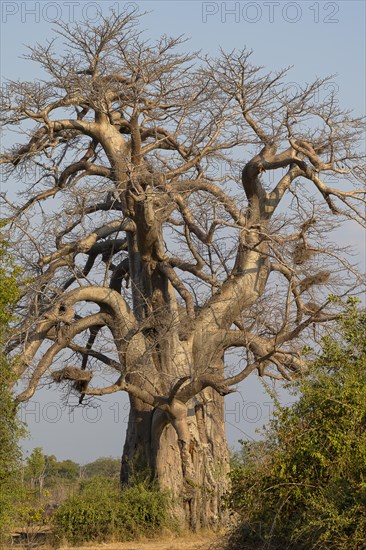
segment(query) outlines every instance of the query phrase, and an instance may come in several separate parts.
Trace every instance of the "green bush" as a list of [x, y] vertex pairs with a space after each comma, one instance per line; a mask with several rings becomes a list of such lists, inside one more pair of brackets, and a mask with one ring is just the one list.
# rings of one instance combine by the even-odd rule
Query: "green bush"
[[89, 480], [82, 482], [79, 494], [66, 500], [56, 512], [53, 519], [57, 537], [71, 544], [79, 544], [90, 541], [130, 540], [140, 536], [155, 534], [167, 524], [169, 500], [166, 494], [159, 491], [155, 486], [145, 483], [141, 483], [121, 490], [118, 481], [100, 477], [96, 477]]
[[119, 458], [105, 457], [101, 457], [92, 462], [87, 464], [82, 468], [84, 477], [90, 478], [95, 476], [99, 476], [118, 479], [120, 475], [121, 464], [121, 460]]
[[14, 311], [19, 295], [18, 284], [19, 270], [15, 265], [13, 260], [7, 252], [7, 244], [2, 232], [4, 221], [0, 221], [0, 543], [8, 534], [14, 519], [15, 501], [20, 489], [20, 482], [21, 454], [19, 443], [20, 438], [26, 434], [24, 428], [16, 415], [14, 397], [10, 389], [14, 383], [11, 359], [5, 356], [5, 345], [8, 337], [12, 330], [15, 319]]
[[366, 529], [366, 314], [358, 311], [353, 301], [349, 301], [346, 313], [332, 335], [323, 339], [322, 349], [311, 363], [312, 376], [297, 383], [295, 390], [300, 399], [291, 407], [278, 407], [275, 418], [267, 432], [266, 440], [258, 443], [245, 443], [240, 457], [236, 461], [232, 474], [233, 488], [229, 504], [241, 514], [241, 526], [231, 537], [230, 550], [247, 548], [286, 549], [319, 549], [346, 550], [365, 549]]

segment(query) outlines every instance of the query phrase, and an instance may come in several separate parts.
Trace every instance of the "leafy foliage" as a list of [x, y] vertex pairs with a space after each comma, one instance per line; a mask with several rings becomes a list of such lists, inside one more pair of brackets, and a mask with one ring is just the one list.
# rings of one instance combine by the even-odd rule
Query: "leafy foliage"
[[89, 480], [82, 482], [79, 494], [70, 498], [61, 505], [54, 517], [56, 532], [59, 539], [65, 539], [72, 544], [77, 544], [88, 541], [127, 540], [143, 535], [151, 535], [159, 531], [166, 523], [168, 519], [168, 497], [156, 488], [145, 483], [141, 483], [121, 490], [117, 481], [99, 477], [95, 477]]
[[116, 479], [120, 476], [121, 463], [120, 459], [111, 457], [100, 457], [94, 461], [85, 465], [83, 468], [83, 475], [88, 478], [95, 476], [102, 476]]
[[299, 381], [294, 391], [301, 397], [291, 408], [279, 407], [264, 442], [244, 443], [240, 461], [236, 456], [236, 464], [232, 473], [233, 489], [231, 496], [231, 506], [240, 511], [243, 522], [230, 541], [230, 548], [333, 549], [365, 549], [366, 527], [366, 429], [366, 314], [357, 310], [355, 302], [350, 300], [343, 318], [339, 322], [334, 333], [323, 339], [321, 352], [316, 355], [311, 364], [312, 377]]
[[46, 467], [46, 463], [45, 456], [41, 447], [35, 447], [26, 461], [26, 466], [24, 474], [25, 479], [30, 481], [31, 487], [34, 488], [39, 487], [40, 491], [41, 491], [43, 485], [45, 474]]
[[0, 487], [0, 538], [4, 535], [12, 517], [14, 497], [18, 487], [20, 459], [20, 453], [18, 441], [23, 432], [22, 427], [16, 417], [12, 393], [9, 389], [13, 380], [9, 360], [4, 356], [3, 347], [13, 319], [13, 310], [18, 298], [17, 276], [19, 273], [7, 251], [7, 244], [0, 234]]
[[26, 461], [24, 472], [24, 480], [33, 488], [40, 485], [49, 489], [59, 484], [65, 485], [69, 482], [73, 484], [81, 479], [89, 479], [97, 476], [101, 477], [118, 479], [119, 477], [121, 464], [120, 459], [111, 457], [100, 457], [93, 461], [83, 466], [70, 459], [60, 461], [53, 455], [45, 455], [41, 447], [35, 447]]
[[51, 487], [60, 482], [74, 482], [78, 480], [80, 476], [80, 465], [72, 460], [68, 459], [62, 461], [58, 461], [54, 455], [45, 455], [45, 483], [46, 487]]
[[27, 536], [30, 540], [37, 539], [37, 535], [44, 526], [54, 525], [55, 542], [65, 541], [74, 544], [90, 541], [125, 540], [142, 535], [153, 535], [168, 523], [168, 512], [169, 500], [166, 494], [159, 492], [156, 486], [149, 483], [147, 475], [144, 480], [136, 478], [133, 485], [121, 490], [116, 472], [118, 460], [110, 457], [102, 457], [83, 467], [71, 460], [58, 461], [54, 455], [45, 455], [42, 448], [36, 447], [25, 461], [22, 487], [16, 499], [15, 522], [28, 529]]

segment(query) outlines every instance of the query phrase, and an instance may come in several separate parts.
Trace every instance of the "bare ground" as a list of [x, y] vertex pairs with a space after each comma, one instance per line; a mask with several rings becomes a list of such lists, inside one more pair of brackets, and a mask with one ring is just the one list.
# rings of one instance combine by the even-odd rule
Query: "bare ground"
[[162, 539], [157, 539], [143, 540], [135, 542], [114, 543], [104, 544], [91, 544], [80, 547], [62, 547], [62, 550], [207, 550], [220, 549], [220, 536], [214, 533], [202, 534], [201, 533], [196, 535], [192, 534], [184, 535], [180, 537], [167, 536]]

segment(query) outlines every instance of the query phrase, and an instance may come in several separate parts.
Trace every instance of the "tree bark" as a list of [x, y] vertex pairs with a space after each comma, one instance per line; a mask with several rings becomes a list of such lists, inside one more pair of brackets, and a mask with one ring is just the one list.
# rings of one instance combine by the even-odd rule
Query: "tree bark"
[[167, 414], [159, 409], [150, 409], [142, 403], [132, 399], [129, 421], [122, 459], [121, 480], [124, 485], [133, 481], [134, 474], [146, 470], [158, 483], [160, 488], [168, 491], [173, 498], [173, 512], [181, 524], [193, 530], [210, 527], [217, 527], [223, 519], [222, 497], [228, 489], [229, 455], [225, 434], [224, 411], [224, 400], [211, 388], [207, 388], [187, 403], [187, 421], [190, 439], [188, 448], [184, 448], [185, 442], [179, 441], [177, 433]]

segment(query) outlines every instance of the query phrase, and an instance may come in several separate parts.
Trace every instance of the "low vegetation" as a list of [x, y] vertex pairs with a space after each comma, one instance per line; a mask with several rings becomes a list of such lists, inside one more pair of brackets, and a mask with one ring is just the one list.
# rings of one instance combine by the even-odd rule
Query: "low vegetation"
[[338, 324], [336, 331], [322, 340], [321, 351], [316, 354], [309, 350], [312, 365], [311, 376], [298, 382], [293, 390], [300, 399], [289, 408], [278, 406], [275, 418], [267, 431], [265, 440], [258, 442], [243, 442], [241, 452], [236, 454], [232, 474], [233, 487], [229, 505], [240, 513], [241, 521], [239, 528], [231, 535], [229, 549], [305, 549], [360, 550], [365, 548], [366, 530], [366, 314], [358, 311], [352, 299], [344, 316]]
[[98, 542], [132, 540], [141, 536], [155, 536], [163, 527], [168, 525], [168, 510], [169, 498], [154, 486], [143, 482], [121, 490], [118, 481], [101, 477], [97, 477], [81, 483], [79, 493], [66, 500], [55, 513], [53, 520], [56, 531], [56, 537], [60, 540], [65, 540], [72, 545], [90, 541]]
[[177, 528], [170, 512], [171, 504], [169, 495], [160, 491], [157, 486], [147, 478], [140, 477], [130, 486], [121, 488], [119, 480], [120, 459], [105, 456], [83, 466], [71, 460], [58, 461], [54, 455], [44, 455], [42, 448], [36, 447], [18, 470], [18, 476], [22, 481], [18, 486], [18, 492], [10, 500], [14, 525], [7, 524], [7, 534], [12, 527], [26, 548], [35, 548], [45, 539], [56, 546], [65, 545], [77, 545], [90, 542], [104, 542], [125, 541], [144, 536], [153, 537], [166, 527], [173, 531]]
[[14, 496], [20, 488], [19, 477], [21, 453], [19, 446], [19, 438], [24, 432], [16, 418], [13, 394], [9, 389], [13, 382], [11, 374], [10, 363], [3, 350], [14, 319], [13, 310], [18, 298], [17, 276], [19, 272], [7, 251], [7, 244], [0, 232], [0, 543], [11, 525], [14, 513]]

